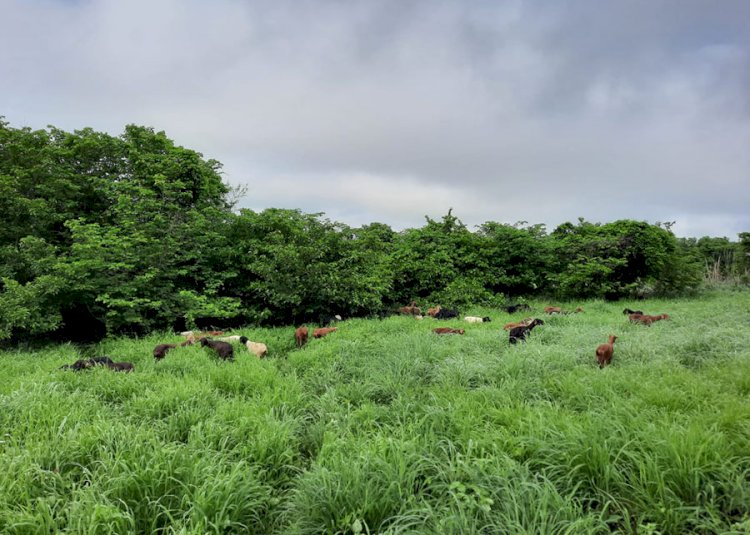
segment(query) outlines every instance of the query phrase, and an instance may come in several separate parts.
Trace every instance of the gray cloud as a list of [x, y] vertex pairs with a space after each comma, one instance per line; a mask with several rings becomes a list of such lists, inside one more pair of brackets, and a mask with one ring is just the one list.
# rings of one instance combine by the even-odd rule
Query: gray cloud
[[155, 126], [179, 142], [225, 163], [226, 180], [249, 187], [241, 207], [296, 207], [351, 224], [383, 221], [397, 228], [422, 225], [424, 214], [439, 218], [450, 208], [470, 226], [489, 220], [558, 223], [581, 216], [597, 221], [631, 218], [653, 221], [677, 220], [676, 231], [683, 235], [730, 235], [750, 229], [750, 44], [750, 3], [697, 1], [627, 2], [341, 2], [142, 1], [32, 2], [0, 0], [4, 29], [1, 36], [0, 85], [1, 112], [16, 126], [94, 127], [117, 134], [129, 122]]

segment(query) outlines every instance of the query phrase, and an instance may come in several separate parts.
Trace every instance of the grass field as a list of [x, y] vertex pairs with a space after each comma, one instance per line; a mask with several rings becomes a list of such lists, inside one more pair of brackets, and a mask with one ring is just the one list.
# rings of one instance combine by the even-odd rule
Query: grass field
[[[139, 339], [109, 339], [84, 353], [72, 345], [0, 352], [0, 533], [596, 533], [750, 533], [750, 292], [721, 292], [687, 300], [608, 303], [581, 301], [585, 314], [547, 317], [525, 345], [509, 346], [503, 323], [526, 316], [479, 308], [462, 312], [492, 317], [493, 323], [471, 324], [451, 320], [438, 325], [466, 328], [466, 335], [439, 337], [430, 332], [439, 322], [405, 317], [341, 321], [338, 332], [295, 349], [292, 328], [237, 330], [269, 346], [270, 358], [260, 361], [238, 345], [236, 363], [219, 362], [200, 346], [175, 349], [157, 364], [150, 353], [157, 343], [181, 340], [170, 333]], [[135, 363], [136, 373], [122, 374], [103, 369], [74, 373], [57, 367], [94, 354]], [[647, 327], [629, 324], [621, 309], [636, 305], [650, 313], [668, 312], [672, 318]], [[610, 333], [618, 335], [612, 366], [599, 370], [593, 351]], [[546, 303], [536, 302], [536, 317]]]

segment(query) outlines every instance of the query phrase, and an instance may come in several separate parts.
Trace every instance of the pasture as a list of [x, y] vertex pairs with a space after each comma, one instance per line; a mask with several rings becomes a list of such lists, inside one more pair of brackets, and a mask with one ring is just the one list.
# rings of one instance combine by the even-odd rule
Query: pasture
[[[475, 533], [750, 533], [750, 292], [718, 292], [691, 299], [609, 303], [588, 300], [563, 304], [564, 310], [582, 306], [584, 314], [546, 316], [541, 311], [546, 302], [531, 302], [532, 312], [507, 313], [481, 307], [460, 312], [493, 319], [488, 323], [393, 317], [382, 320], [352, 319], [337, 323], [338, 331], [297, 349], [293, 327], [234, 331], [268, 345], [268, 358], [260, 360], [235, 343], [235, 362], [222, 362], [200, 345], [172, 349], [160, 363], [151, 356], [156, 344], [181, 342], [182, 338], [166, 332], [139, 339], [113, 338], [86, 350], [68, 345], [0, 352], [0, 533]], [[135, 364], [134, 374], [98, 369], [76, 372], [57, 369], [79, 358], [103, 354]], [[545, 320], [525, 341], [511, 346], [502, 324], [529, 316]], [[626, 305], [671, 316], [649, 327], [631, 324], [621, 311]], [[612, 334], [617, 335], [612, 364], [599, 368], [594, 351]], [[439, 336], [431, 332], [437, 326], [465, 329], [465, 335]]]

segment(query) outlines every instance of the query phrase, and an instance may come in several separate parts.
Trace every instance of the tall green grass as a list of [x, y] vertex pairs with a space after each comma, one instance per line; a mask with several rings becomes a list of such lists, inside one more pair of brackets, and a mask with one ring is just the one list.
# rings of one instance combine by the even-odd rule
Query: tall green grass
[[[750, 292], [717, 292], [694, 299], [638, 302], [650, 313], [668, 312], [672, 318], [649, 327], [630, 324], [620, 311], [629, 303], [583, 302], [584, 314], [548, 317], [524, 345], [509, 346], [502, 324], [522, 317], [480, 307], [464, 313], [492, 317], [493, 323], [467, 325], [456, 319], [439, 324], [467, 329], [464, 336], [438, 337], [430, 331], [438, 322], [397, 316], [382, 321], [356, 319], [340, 322], [338, 332], [296, 350], [292, 328], [238, 330], [269, 346], [269, 358], [260, 361], [238, 344], [235, 363], [221, 362], [200, 346], [174, 349], [159, 363], [150, 354], [155, 344], [180, 340], [167, 332], [138, 339], [115, 338], [85, 351], [67, 344], [34, 351], [7, 351], [0, 354], [0, 533], [572, 533], [750, 533]], [[76, 373], [57, 368], [92, 352], [135, 363], [136, 373], [121, 374], [99, 369]], [[600, 371], [593, 351], [610, 333], [618, 336], [612, 365]]]

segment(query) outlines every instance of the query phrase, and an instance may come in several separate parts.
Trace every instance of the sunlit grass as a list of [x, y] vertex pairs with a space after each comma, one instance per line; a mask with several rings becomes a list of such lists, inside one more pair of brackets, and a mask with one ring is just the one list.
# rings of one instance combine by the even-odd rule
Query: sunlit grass
[[[293, 328], [239, 329], [236, 333], [267, 344], [270, 358], [259, 360], [238, 343], [235, 363], [221, 362], [207, 349], [196, 346], [173, 349], [163, 361], [155, 363], [151, 352], [156, 343], [181, 341], [179, 336], [163, 333], [139, 339], [115, 338], [85, 350], [71, 345], [0, 353], [0, 533], [581, 533], [750, 533], [750, 293], [724, 293], [685, 300], [656, 300], [636, 303], [650, 313], [668, 312], [672, 318], [649, 327], [630, 324], [620, 311], [633, 303], [581, 302], [584, 314], [546, 317], [526, 343], [510, 347], [502, 324], [528, 316], [478, 308], [462, 313], [492, 317], [492, 323], [468, 325], [456, 319], [439, 324], [467, 329], [465, 336], [434, 336], [435, 320], [394, 317], [382, 321], [357, 319], [340, 322], [338, 331], [299, 350], [294, 347]], [[98, 369], [77, 373], [58, 370], [59, 366], [95, 354], [135, 363], [135, 373], [124, 374]], [[618, 335], [612, 365], [600, 371], [593, 350], [611, 334]], [[532, 303], [536, 312], [548, 303]]]

